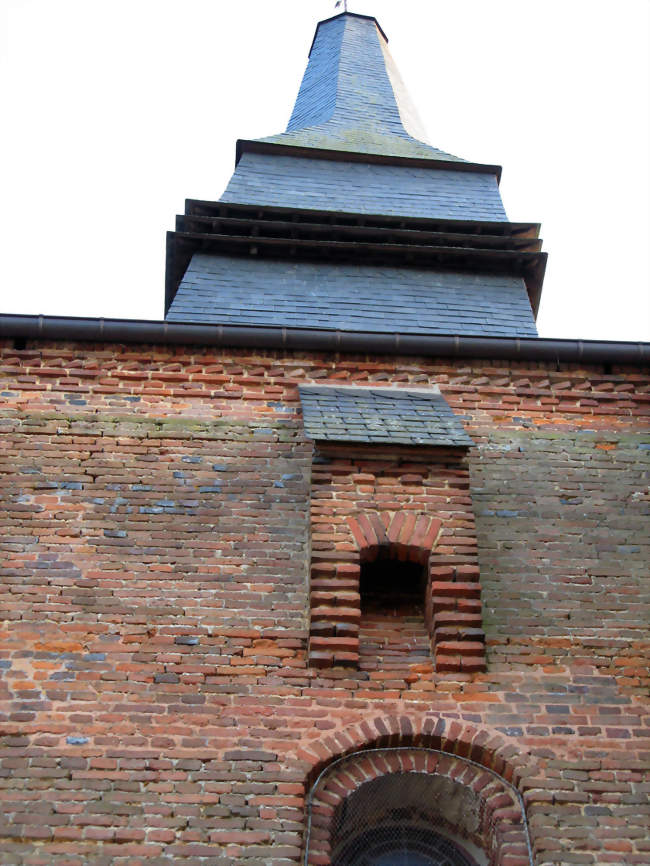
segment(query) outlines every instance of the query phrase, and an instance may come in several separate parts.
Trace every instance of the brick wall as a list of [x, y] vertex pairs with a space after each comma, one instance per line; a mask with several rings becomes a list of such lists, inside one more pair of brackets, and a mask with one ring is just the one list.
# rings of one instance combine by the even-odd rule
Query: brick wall
[[[513, 780], [525, 797], [536, 864], [644, 864], [650, 856], [647, 797], [650, 754], [648, 687], [648, 380], [647, 371], [516, 363], [317, 355], [33, 342], [22, 352], [5, 343], [1, 361], [1, 607], [6, 618], [1, 627], [0, 861], [7, 864], [298, 863], [303, 845], [305, 789], [332, 759], [370, 745], [423, 745], [471, 758]], [[445, 674], [431, 664], [400, 667], [385, 679], [379, 669], [308, 666], [309, 570], [318, 539], [310, 524], [314, 446], [303, 437], [296, 385], [309, 381], [438, 385], [476, 443], [468, 459], [481, 580], [487, 671]]]

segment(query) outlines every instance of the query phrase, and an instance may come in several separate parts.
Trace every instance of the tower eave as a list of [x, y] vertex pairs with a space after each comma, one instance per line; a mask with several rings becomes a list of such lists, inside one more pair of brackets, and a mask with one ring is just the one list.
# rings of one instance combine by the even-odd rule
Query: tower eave
[[503, 167], [496, 165], [444, 159], [406, 156], [395, 154], [353, 151], [321, 148], [314, 146], [291, 144], [258, 139], [254, 140], [238, 139], [236, 143], [235, 167], [244, 153], [255, 153], [284, 155], [337, 161], [356, 162], [365, 162], [371, 164], [398, 165], [416, 167], [422, 167], [441, 170], [447, 169], [493, 175], [499, 184]]

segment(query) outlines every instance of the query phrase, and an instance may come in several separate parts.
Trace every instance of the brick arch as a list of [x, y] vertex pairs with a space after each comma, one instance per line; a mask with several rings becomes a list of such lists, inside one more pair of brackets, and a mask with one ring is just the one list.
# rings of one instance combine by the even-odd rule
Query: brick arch
[[301, 746], [297, 754], [305, 769], [307, 790], [311, 788], [317, 778], [327, 766], [344, 756], [367, 749], [402, 746], [422, 747], [441, 750], [447, 754], [467, 758], [500, 775], [508, 782], [519, 788], [523, 780], [538, 768], [538, 762], [526, 748], [501, 734], [492, 730], [432, 714], [420, 715], [378, 715], [378, 716], [348, 725]]
[[[524, 779], [536, 769], [536, 763], [528, 753], [515, 749], [506, 738], [489, 730], [434, 716], [417, 717], [393, 715], [367, 720], [330, 734], [304, 748], [300, 756], [311, 764], [307, 774], [307, 790], [312, 792], [309, 863], [329, 863], [332, 831], [340, 804], [363, 785], [385, 775], [396, 773], [423, 773], [431, 776], [433, 788], [440, 787], [440, 777], [445, 777], [447, 787], [455, 785], [481, 800], [477, 812], [481, 820], [474, 836], [470, 838], [462, 827], [441, 823], [449, 831], [458, 833], [484, 849], [491, 865], [526, 866], [529, 862], [526, 833], [521, 817], [520, 802], [510, 786], [520, 789]], [[422, 748], [436, 750], [441, 753], [417, 751]], [[375, 752], [378, 748], [389, 752]]]
[[442, 525], [442, 520], [423, 514], [402, 511], [396, 512], [385, 511], [374, 513], [365, 513], [348, 517], [347, 522], [351, 533], [358, 547], [361, 562], [370, 562], [375, 560], [383, 549], [388, 549], [399, 561], [408, 561], [426, 565], [439, 537]]
[[[359, 664], [359, 627], [361, 616], [359, 581], [361, 566], [385, 555], [401, 561], [420, 564], [428, 570], [424, 602], [425, 620], [437, 674], [474, 674], [485, 670], [485, 639], [482, 627], [481, 590], [478, 565], [473, 561], [465, 561], [449, 543], [453, 532], [439, 518], [420, 511], [361, 511], [346, 517], [343, 522], [356, 553], [338, 548], [312, 555], [311, 580], [309, 662], [314, 667], [348, 666], [355, 667]], [[476, 538], [463, 534], [460, 539], [464, 545], [470, 545]]]

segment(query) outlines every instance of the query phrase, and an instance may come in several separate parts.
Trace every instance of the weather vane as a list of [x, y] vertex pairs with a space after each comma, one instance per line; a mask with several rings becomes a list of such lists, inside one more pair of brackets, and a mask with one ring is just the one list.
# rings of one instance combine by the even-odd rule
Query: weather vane
[[348, 0], [336, 0], [335, 7], [335, 9], [337, 9], [342, 6], [343, 6], [345, 12], [349, 11], [347, 10]]

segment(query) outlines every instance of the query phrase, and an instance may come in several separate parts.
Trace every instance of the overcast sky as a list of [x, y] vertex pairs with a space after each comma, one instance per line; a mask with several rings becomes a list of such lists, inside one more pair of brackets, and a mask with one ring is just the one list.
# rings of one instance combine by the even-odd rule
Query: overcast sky
[[[317, 21], [335, 14], [331, 0], [0, 0], [1, 160], [0, 210], [2, 225], [0, 312], [157, 319], [163, 316], [165, 235], [188, 198], [219, 199], [233, 170], [236, 138], [257, 138], [284, 130], [296, 95]], [[510, 220], [540, 222], [549, 261], [538, 325], [541, 336], [623, 340], [650, 340], [649, 211], [650, 3], [646, 0], [398, 0], [349, 0], [349, 11], [375, 15], [390, 39], [390, 47], [435, 146], [470, 160], [503, 165], [502, 194]]]

